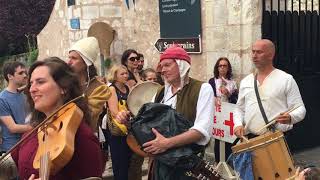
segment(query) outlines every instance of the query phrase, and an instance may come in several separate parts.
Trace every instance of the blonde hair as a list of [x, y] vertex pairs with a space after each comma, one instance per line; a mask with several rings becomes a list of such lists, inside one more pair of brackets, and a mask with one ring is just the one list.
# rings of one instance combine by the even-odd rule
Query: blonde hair
[[119, 70], [122, 69], [126, 70], [128, 73], [127, 67], [123, 65], [113, 65], [109, 72], [108, 71], [107, 80], [111, 83], [112, 83], [116, 81], [117, 79], [117, 77], [116, 77]]

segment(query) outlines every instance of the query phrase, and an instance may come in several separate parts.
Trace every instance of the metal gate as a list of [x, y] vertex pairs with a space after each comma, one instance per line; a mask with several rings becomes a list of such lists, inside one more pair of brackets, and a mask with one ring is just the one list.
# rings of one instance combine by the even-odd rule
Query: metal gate
[[289, 132], [287, 138], [290, 148], [295, 151], [320, 145], [320, 134], [318, 129], [320, 128], [320, 120], [317, 115], [320, 111], [320, 20], [319, 16], [320, 8], [320, 0], [315, 1], [311, 0], [263, 0], [262, 37], [273, 41], [276, 46], [276, 56], [274, 62], [275, 66], [293, 75], [297, 82], [304, 102], [307, 109], [306, 118], [302, 122], [295, 125], [294, 129]]

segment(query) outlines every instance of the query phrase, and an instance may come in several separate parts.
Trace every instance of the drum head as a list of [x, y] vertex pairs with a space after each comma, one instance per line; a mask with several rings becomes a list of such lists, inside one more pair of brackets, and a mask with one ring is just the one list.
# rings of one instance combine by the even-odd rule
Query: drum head
[[135, 116], [136, 116], [141, 107], [146, 103], [151, 102], [153, 98], [156, 94], [158, 90], [161, 86], [160, 84], [152, 82], [145, 82], [138, 84], [132, 88], [128, 96], [127, 103], [129, 111]]

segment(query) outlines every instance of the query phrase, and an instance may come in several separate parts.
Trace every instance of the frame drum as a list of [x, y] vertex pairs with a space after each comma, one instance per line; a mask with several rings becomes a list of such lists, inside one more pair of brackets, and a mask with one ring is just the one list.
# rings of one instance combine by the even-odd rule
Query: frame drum
[[282, 180], [293, 177], [296, 171], [294, 167], [293, 160], [284, 137], [283, 133], [279, 131], [273, 132], [268, 132], [265, 134], [251, 139], [247, 142], [240, 143], [232, 147], [233, 153], [237, 154], [248, 151], [252, 152], [252, 162], [254, 178], [256, 180]]
[[153, 99], [161, 85], [157, 83], [151, 82], [145, 81], [147, 82], [140, 83], [133, 87], [128, 96], [127, 101], [128, 108], [131, 113], [135, 116], [139, 113], [138, 112], [142, 106], [146, 103], [152, 102]]
[[[141, 107], [146, 103], [152, 102], [152, 101], [161, 85], [157, 83], [151, 82], [145, 81], [147, 82], [140, 83], [133, 87], [128, 96], [127, 101], [128, 108], [131, 113], [135, 116], [137, 115]], [[148, 154], [141, 150], [141, 147], [136, 140], [134, 136], [130, 133], [129, 133], [126, 140], [129, 147], [137, 154], [143, 157], [145, 157], [149, 156]]]

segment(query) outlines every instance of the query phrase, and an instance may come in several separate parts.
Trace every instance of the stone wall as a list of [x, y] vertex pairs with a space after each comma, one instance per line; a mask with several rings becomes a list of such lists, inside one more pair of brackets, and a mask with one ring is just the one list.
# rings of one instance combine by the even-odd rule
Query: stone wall
[[253, 42], [261, 37], [261, 1], [255, 0], [204, 0], [204, 6], [206, 10], [205, 14], [204, 33], [204, 49], [206, 50], [207, 68], [207, 74], [213, 74], [211, 71], [218, 58], [222, 56], [228, 57], [232, 65], [235, 76], [238, 80], [252, 71], [252, 66], [250, 58], [251, 49], [251, 45]]
[[68, 10], [66, 4], [66, 0], [57, 0], [54, 7], [53, 11], [47, 24], [45, 27], [37, 37], [38, 38], [39, 58], [40, 59], [42, 59], [49, 56], [57, 56], [62, 58], [65, 59], [68, 47], [69, 47], [69, 31], [68, 20], [67, 16]]
[[[55, 6], [54, 10], [48, 23], [38, 37], [38, 43], [40, 51], [39, 55], [40, 59], [48, 56], [58, 56], [66, 59], [68, 48], [77, 40], [86, 37], [88, 29], [93, 23], [101, 21], [110, 25], [115, 31], [115, 39], [111, 46], [110, 55], [120, 61], [121, 53], [128, 48], [133, 48], [145, 55], [145, 62], [146, 67], [155, 67], [159, 58], [159, 54], [153, 45], [160, 36], [158, 1], [140, 0], [136, 0], [136, 7], [128, 10], [123, 0], [87, 0], [77, 1], [76, 6], [67, 7], [66, 0], [57, 0]], [[230, 59], [236, 79], [238, 80], [252, 71], [252, 66], [250, 58], [250, 50], [252, 42], [261, 37], [261, 1], [257, 0], [201, 0], [202, 14], [202, 54], [191, 55], [192, 61], [191, 76], [206, 81], [213, 75], [213, 67], [217, 59], [221, 56], [225, 56]], [[80, 30], [72, 30], [69, 23], [70, 18], [80, 17]]]

